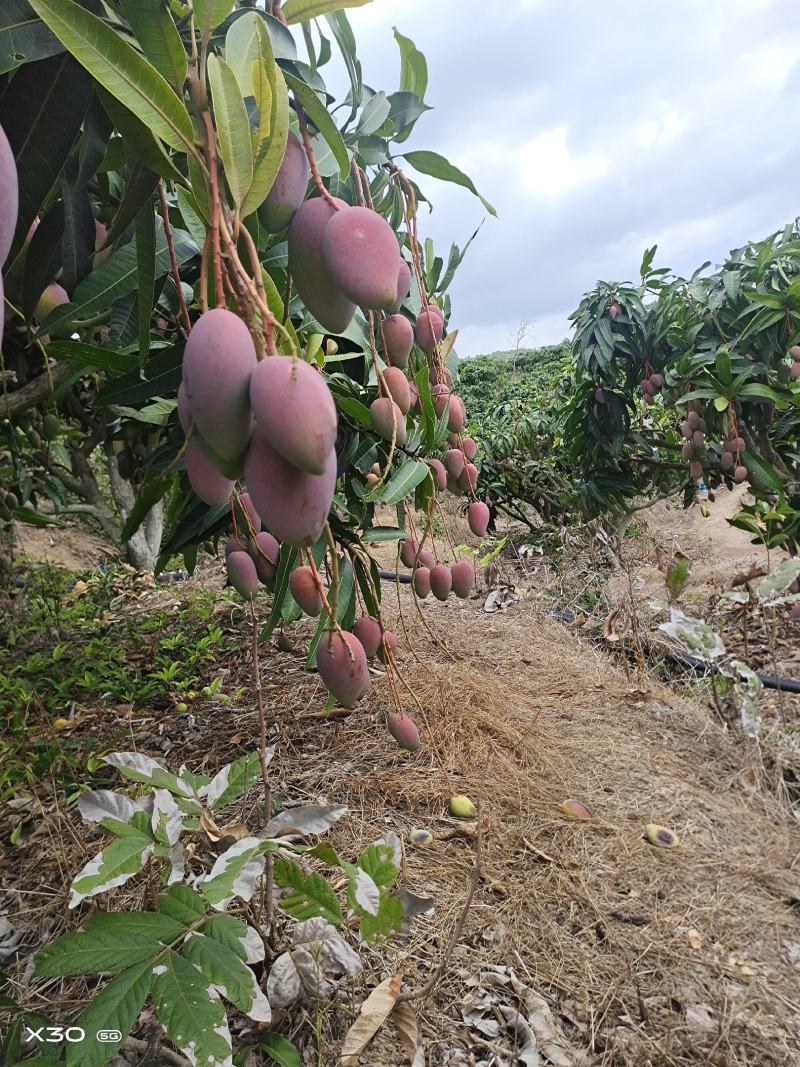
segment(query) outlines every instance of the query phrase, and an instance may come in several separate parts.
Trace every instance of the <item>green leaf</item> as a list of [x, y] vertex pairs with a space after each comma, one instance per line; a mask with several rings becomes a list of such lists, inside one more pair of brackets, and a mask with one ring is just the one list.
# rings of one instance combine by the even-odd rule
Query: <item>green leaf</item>
[[165, 1028], [169, 1039], [185, 1054], [190, 1055], [195, 1064], [214, 1064], [229, 1061], [231, 1056], [231, 1041], [224, 1007], [215, 988], [197, 970], [194, 966], [173, 951], [167, 951], [159, 960], [152, 988], [152, 997], [157, 1016]]
[[759, 455], [747, 449], [743, 454], [742, 460], [748, 471], [750, 481], [758, 487], [776, 493], [782, 493], [784, 486], [784, 481], [771, 464], [766, 461]]
[[53, 56], [65, 51], [61, 43], [33, 12], [27, 0], [3, 0], [0, 10], [0, 75], [12, 70], [23, 64], [27, 64]]
[[281, 1035], [271, 1031], [259, 1035], [259, 1045], [267, 1054], [273, 1060], [281, 1067], [302, 1067], [302, 1062], [300, 1052], [294, 1044]]
[[263, 120], [260, 126], [254, 162], [252, 183], [242, 207], [242, 213], [245, 218], [262, 204], [272, 187], [285, 154], [289, 125], [289, 104], [286, 82], [279, 72], [274, 60], [268, 33], [262, 27], [259, 20], [259, 34], [261, 42], [261, 54], [257, 62], [259, 70], [257, 99], [266, 107], [265, 92], [261, 84], [265, 80], [271, 91], [270, 107], [269, 136], [262, 140]]
[[62, 202], [64, 206], [64, 231], [62, 241], [63, 285], [67, 292], [73, 291], [92, 269], [92, 260], [96, 238], [95, 219], [90, 198], [85, 188], [75, 188], [66, 177], [68, 173], [73, 179], [75, 175], [74, 155], [68, 163], [61, 180]]
[[14, 244], [15, 249], [22, 245], [30, 227], [61, 172], [78, 135], [91, 95], [91, 79], [69, 54], [64, 54], [23, 67], [11, 79], [0, 97], [0, 124], [5, 132], [15, 157], [19, 184], [19, 209]]
[[398, 527], [382, 526], [367, 528], [362, 535], [362, 539], [364, 543], [380, 543], [389, 541], [402, 540], [407, 537], [406, 531]]
[[260, 634], [260, 641], [265, 641], [269, 638], [281, 621], [283, 604], [288, 592], [290, 575], [297, 562], [297, 550], [291, 546], [284, 544], [281, 548], [274, 588], [272, 609], [268, 619]]
[[162, 76], [112, 29], [101, 20], [71, 0], [31, 0], [31, 5], [56, 35], [95, 79], [151, 129], [153, 133], [174, 148], [194, 152], [194, 134], [190, 117], [183, 102]]
[[132, 834], [112, 842], [87, 864], [72, 882], [69, 906], [74, 907], [83, 900], [125, 883], [143, 867], [153, 849], [153, 843], [151, 839], [139, 834]]
[[[129, 966], [106, 985], [75, 1023], [86, 1032], [82, 1041], [67, 1044], [66, 1067], [101, 1067], [116, 1054], [133, 1027], [149, 992], [152, 978], [153, 960], [148, 959]], [[98, 1041], [97, 1033], [116, 1029], [121, 1035], [117, 1041]]]
[[139, 404], [156, 396], [167, 396], [177, 388], [181, 379], [182, 352], [178, 347], [163, 349], [152, 357], [143, 370], [137, 370], [112, 380], [99, 390], [95, 402], [98, 407], [129, 405]]
[[727, 397], [721, 396], [717, 396], [714, 400], [714, 405], [715, 409], [719, 412], [725, 411], [729, 406], [729, 401]]
[[62, 262], [62, 242], [64, 227], [64, 205], [59, 202], [42, 218], [31, 239], [25, 257], [24, 271], [22, 287], [22, 312], [26, 322], [31, 322], [40, 296], [59, 270]]
[[414, 94], [422, 101], [427, 88], [428, 78], [427, 64], [423, 53], [418, 50], [411, 39], [402, 35], [394, 26], [393, 31], [401, 56], [400, 91]]
[[408, 459], [392, 477], [387, 484], [381, 491], [378, 498], [385, 505], [395, 504], [407, 497], [423, 481], [431, 476], [431, 470], [426, 462]]
[[63, 935], [41, 949], [36, 956], [36, 973], [42, 976], [64, 976], [97, 973], [115, 973], [130, 965], [152, 957], [162, 948], [185, 932], [185, 926], [165, 916], [148, 912], [120, 912], [91, 917], [85, 922], [83, 931]]
[[196, 891], [185, 885], [178, 884], [170, 887], [159, 897], [158, 904], [159, 913], [187, 926], [196, 922], [206, 914], [207, 908], [206, 903]]
[[339, 130], [324, 104], [315, 91], [305, 82], [287, 71], [283, 71], [285, 82], [331, 149], [339, 165], [340, 177], [344, 180], [348, 177], [350, 170], [350, 159], [347, 148]]
[[327, 13], [342, 9], [363, 6], [372, 0], [286, 0], [282, 8], [288, 24], [293, 24], [313, 19]]
[[743, 386], [739, 391], [738, 397], [758, 399], [762, 399], [779, 405], [783, 403], [783, 398], [779, 394], [769, 387], [760, 383], [755, 383], [751, 382]]
[[[229, 25], [225, 39], [225, 59], [235, 76], [242, 96], [246, 98], [255, 96], [253, 81], [253, 63], [261, 54], [261, 33], [264, 32], [269, 42], [269, 35], [263, 20], [256, 11], [247, 11]], [[267, 55], [272, 58], [271, 44]]]
[[[97, 84], [95, 90], [109, 118], [127, 146], [137, 158], [137, 166], [181, 184], [186, 184], [186, 179], [174, 164], [161, 143], [138, 117], [118, 100]], [[112, 229], [118, 235], [123, 229], [114, 219]], [[133, 181], [133, 173], [128, 185]], [[120, 206], [118, 214], [123, 210]]]
[[[18, 1062], [21, 1056], [23, 1026], [26, 1021], [21, 1013], [14, 1022], [8, 1027], [3, 1035], [2, 1046], [0, 1050], [0, 1067], [10, 1067]], [[3, 1002], [8, 998], [2, 997], [0, 1001], [0, 1008], [4, 1009], [8, 1006]], [[11, 1004], [15, 1010], [17, 1006], [12, 1000]]]
[[150, 325], [155, 296], [155, 255], [156, 239], [155, 216], [152, 204], [147, 202], [137, 216], [135, 223], [135, 237], [137, 257], [137, 291], [139, 320], [138, 327], [139, 353], [140, 364], [144, 364], [148, 357], [150, 345]]
[[[51, 331], [65, 323], [92, 315], [103, 309], [110, 307], [124, 296], [136, 290], [138, 275], [136, 243], [132, 241], [117, 251], [82, 282], [74, 292], [71, 303], [55, 310], [40, 327], [46, 325], [46, 330], [40, 329], [40, 333]], [[198, 247], [182, 231], [173, 231], [175, 254], [179, 266], [198, 254]], [[169, 251], [163, 232], [157, 234], [154, 274], [158, 279], [171, 270]]]
[[280, 902], [282, 908], [296, 918], [302, 921], [319, 915], [334, 924], [342, 921], [341, 907], [334, 891], [326, 879], [316, 872], [305, 874], [295, 861], [282, 857], [277, 857], [274, 866], [274, 875], [276, 883], [281, 886], [290, 888], [295, 891], [283, 895]]
[[214, 108], [216, 126], [225, 174], [236, 207], [241, 207], [253, 177], [253, 156], [248, 115], [235, 75], [227, 63], [213, 53], [208, 60], [208, 73]]
[[233, 950], [214, 938], [196, 932], [187, 938], [182, 954], [185, 959], [196, 966], [207, 980], [217, 986], [225, 998], [250, 1017], [262, 1022], [270, 1022], [271, 1014], [268, 1001], [256, 982], [254, 974]]
[[207, 40], [210, 35], [210, 31], [222, 22], [230, 13], [234, 6], [235, 0], [193, 0], [193, 7], [198, 29], [203, 39]]
[[393, 860], [393, 850], [391, 846], [383, 842], [377, 842], [367, 848], [358, 859], [358, 864], [372, 879], [380, 889], [388, 889], [393, 885], [397, 878], [399, 871]]
[[218, 810], [234, 802], [249, 788], [261, 778], [260, 753], [255, 751], [237, 759], [225, 767], [213, 778], [204, 791], [206, 805], [213, 811]]
[[405, 910], [401, 900], [396, 896], [382, 896], [377, 915], [364, 914], [361, 918], [361, 933], [365, 940], [370, 942], [382, 937], [387, 937], [402, 930], [405, 914]]
[[467, 189], [477, 196], [486, 209], [491, 215], [496, 217], [497, 213], [493, 206], [480, 195], [469, 177], [449, 162], [446, 158], [435, 152], [424, 150], [419, 150], [405, 153], [404, 157], [409, 164], [419, 172], [441, 180], [451, 182]]
[[28, 507], [20, 506], [12, 509], [12, 514], [15, 520], [31, 526], [42, 527], [58, 524], [58, 520], [53, 516], [49, 516]]
[[131, 26], [146, 56], [153, 65], [176, 90], [181, 92], [187, 73], [187, 56], [180, 35], [169, 11], [162, 0], [123, 0], [124, 15]]
[[258, 932], [243, 921], [226, 914], [216, 914], [210, 918], [202, 928], [204, 934], [226, 946], [243, 961], [255, 962], [264, 958], [265, 952], [263, 942]]

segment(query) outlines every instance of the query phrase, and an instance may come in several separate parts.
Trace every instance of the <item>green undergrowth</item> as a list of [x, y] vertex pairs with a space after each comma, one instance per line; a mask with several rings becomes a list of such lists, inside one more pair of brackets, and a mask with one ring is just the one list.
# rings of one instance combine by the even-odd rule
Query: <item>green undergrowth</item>
[[[159, 597], [148, 583], [121, 565], [79, 574], [50, 565], [18, 572], [0, 619], [0, 802], [23, 785], [50, 779], [60, 788], [73, 788], [85, 782], [101, 768], [99, 758], [124, 728], [124, 708], [185, 711], [199, 694], [225, 703], [231, 696], [222, 691], [221, 659], [238, 647], [234, 637], [223, 631], [213, 610], [220, 593], [210, 590], [163, 587], [173, 597]], [[95, 718], [97, 751], [90, 747], [81, 724]], [[116, 718], [106, 712], [119, 707]]]

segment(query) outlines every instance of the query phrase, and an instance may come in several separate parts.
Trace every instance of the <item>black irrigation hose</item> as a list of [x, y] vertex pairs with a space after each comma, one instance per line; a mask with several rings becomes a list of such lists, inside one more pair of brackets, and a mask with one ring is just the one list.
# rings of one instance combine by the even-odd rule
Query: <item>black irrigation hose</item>
[[[681, 665], [700, 671], [710, 671], [715, 674], [718, 669], [714, 665], [685, 653], [672, 652], [664, 648], [658, 648], [666, 659]], [[755, 672], [757, 676], [765, 688], [800, 694], [800, 680], [783, 678]], [[551, 614], [558, 620], [569, 623], [574, 622], [575, 616], [568, 612], [555, 611]]]
[[380, 570], [379, 573], [380, 578], [385, 581], [395, 583], [399, 580], [400, 584], [410, 584], [412, 580], [411, 575], [402, 573], [398, 575], [394, 572]]

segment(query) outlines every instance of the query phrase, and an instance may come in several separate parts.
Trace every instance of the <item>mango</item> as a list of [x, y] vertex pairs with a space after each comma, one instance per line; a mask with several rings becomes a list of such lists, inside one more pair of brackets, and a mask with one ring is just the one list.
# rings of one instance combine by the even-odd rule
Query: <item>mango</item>
[[192, 439], [188, 445], [185, 456], [186, 471], [190, 483], [196, 495], [203, 501], [211, 506], [219, 506], [228, 502], [234, 487], [234, 483], [223, 475], [209, 459], [198, 440]]
[[316, 654], [316, 665], [323, 682], [331, 694], [346, 708], [352, 708], [370, 687], [371, 683], [365, 650], [356, 636], [345, 631], [327, 631], [323, 636], [318, 646]]
[[233, 551], [227, 556], [226, 565], [228, 579], [230, 583], [241, 597], [246, 600], [253, 600], [259, 588], [259, 582], [255, 564], [250, 555], [246, 552]]
[[409, 386], [409, 381], [404, 372], [399, 367], [388, 367], [383, 372], [383, 380], [389, 394], [403, 415], [407, 414], [411, 406], [411, 394]]
[[289, 588], [292, 596], [305, 614], [314, 617], [319, 615], [323, 607], [323, 602], [311, 566], [301, 566], [292, 571], [289, 582]]
[[475, 819], [477, 814], [476, 808], [472, 800], [466, 795], [456, 795], [450, 798], [449, 806], [450, 814], [456, 818], [465, 819]]
[[262, 360], [252, 374], [250, 385], [250, 401], [256, 425], [263, 438], [292, 465], [310, 474], [322, 474], [336, 441], [338, 418], [333, 396], [321, 375], [312, 365], [298, 358], [275, 355]]
[[370, 406], [374, 430], [382, 438], [390, 442], [394, 436], [396, 446], [403, 446], [407, 438], [406, 421], [402, 412], [395, 402], [389, 397], [378, 397]]
[[454, 564], [450, 567], [452, 580], [451, 583], [453, 593], [458, 597], [464, 599], [470, 596], [475, 586], [475, 579], [473, 566], [470, 562], [462, 561]]
[[[339, 334], [347, 328], [355, 312], [355, 303], [348, 300], [336, 286], [322, 257], [322, 241], [325, 230], [336, 210], [320, 196], [304, 202], [293, 217], [288, 234], [288, 261], [294, 284], [303, 302], [308, 310], [326, 330], [334, 334]], [[344, 210], [346, 206], [343, 201], [337, 200]]]
[[472, 533], [478, 537], [482, 537], [486, 534], [491, 515], [489, 507], [482, 501], [474, 501], [469, 506], [467, 513], [468, 524]]
[[261, 224], [268, 233], [278, 233], [287, 228], [304, 200], [310, 176], [310, 169], [304, 146], [291, 129], [288, 134], [285, 154], [272, 187], [258, 213]]
[[418, 728], [410, 717], [402, 713], [391, 713], [387, 718], [387, 727], [390, 734], [396, 741], [400, 747], [408, 751], [416, 751], [421, 746], [421, 740]]
[[412, 579], [414, 589], [417, 596], [422, 599], [426, 598], [431, 594], [430, 569], [426, 566], [418, 566], [414, 571]]
[[427, 355], [433, 355], [437, 345], [442, 340], [443, 332], [443, 316], [439, 308], [434, 305], [428, 305], [421, 310], [416, 320], [415, 331], [416, 342]]
[[427, 462], [432, 469], [438, 491], [442, 491], [446, 488], [447, 480], [447, 473], [444, 465], [437, 457], [428, 457]]
[[280, 545], [270, 532], [262, 531], [249, 539], [247, 550], [254, 561], [259, 580], [265, 585], [271, 585], [275, 580], [280, 553]]
[[431, 590], [434, 596], [441, 601], [447, 600], [452, 588], [452, 576], [450, 568], [443, 564], [437, 564], [430, 569], [430, 580]]
[[392, 366], [404, 370], [408, 364], [414, 340], [414, 330], [409, 320], [402, 315], [396, 313], [381, 322], [381, 333], [386, 361]]
[[4, 131], [0, 125], [0, 267], [4, 264], [12, 245], [17, 223], [19, 191], [17, 170], [13, 152]]
[[322, 238], [322, 252], [324, 263], [335, 285], [346, 298], [362, 308], [372, 310], [393, 310], [397, 302], [399, 274], [402, 260], [396, 236], [391, 226], [380, 214], [366, 207], [346, 206], [333, 214], [324, 231]]
[[299, 471], [278, 454], [260, 434], [255, 432], [245, 458], [245, 474], [249, 493], [264, 524], [278, 539], [296, 547], [306, 547], [312, 545], [322, 533], [333, 499], [336, 482], [336, 454], [332, 450], [325, 472], [321, 475], [314, 475]]
[[377, 653], [381, 644], [382, 636], [382, 629], [378, 620], [368, 615], [364, 615], [354, 621], [353, 628], [353, 633], [360, 641], [368, 658], [373, 658]]

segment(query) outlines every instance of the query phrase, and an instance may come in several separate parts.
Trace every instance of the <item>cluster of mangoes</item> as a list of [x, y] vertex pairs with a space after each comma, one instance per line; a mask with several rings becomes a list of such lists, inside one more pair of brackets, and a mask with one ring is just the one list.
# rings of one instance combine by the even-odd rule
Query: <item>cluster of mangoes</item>
[[424, 599], [432, 593], [436, 598], [442, 601], [447, 600], [451, 592], [461, 599], [468, 598], [474, 589], [475, 581], [473, 564], [467, 561], [458, 561], [449, 565], [438, 561], [432, 551], [422, 548], [414, 537], [408, 535], [401, 544], [400, 557], [404, 565], [412, 570], [412, 583], [417, 596]]
[[275, 354], [258, 361], [252, 337], [244, 321], [224, 307], [206, 311], [195, 323], [184, 350], [182, 382], [178, 393], [178, 415], [185, 433], [190, 436], [186, 451], [186, 470], [192, 486], [199, 498], [212, 505], [222, 505], [230, 499], [235, 481], [245, 475], [249, 493], [259, 517], [275, 537], [298, 548], [311, 545], [320, 537], [333, 500], [337, 472], [335, 446], [338, 418], [332, 394], [318, 370], [302, 359]]
[[648, 375], [641, 381], [640, 385], [643, 395], [644, 402], [648, 405], [652, 405], [656, 394], [662, 390], [664, 383], [664, 378], [660, 373], [655, 372]]

